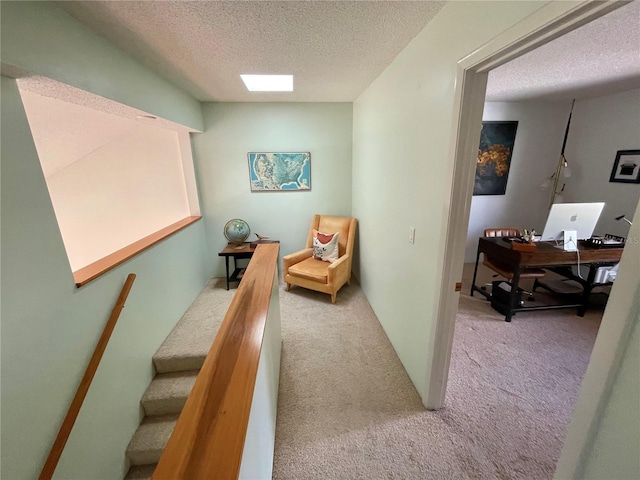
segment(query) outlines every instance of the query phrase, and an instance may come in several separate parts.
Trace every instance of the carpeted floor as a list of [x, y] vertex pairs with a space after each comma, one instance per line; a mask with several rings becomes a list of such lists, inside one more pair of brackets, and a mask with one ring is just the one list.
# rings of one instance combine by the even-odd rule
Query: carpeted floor
[[297, 288], [281, 293], [283, 345], [274, 466], [274, 479], [543, 479], [552, 477], [597, 331], [602, 311], [590, 311], [585, 318], [576, 317], [574, 309], [517, 314], [509, 325], [483, 297], [468, 297], [469, 266], [465, 266], [464, 284], [456, 326], [446, 407], [436, 412], [426, 411], [361, 290], [356, 284], [341, 289], [336, 306], [331, 304], [329, 296]]

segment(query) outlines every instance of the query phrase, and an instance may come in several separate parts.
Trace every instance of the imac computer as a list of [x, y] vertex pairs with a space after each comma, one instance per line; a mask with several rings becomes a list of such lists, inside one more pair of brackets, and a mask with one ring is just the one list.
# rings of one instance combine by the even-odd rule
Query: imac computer
[[565, 231], [576, 231], [576, 240], [583, 240], [591, 238], [604, 206], [605, 202], [596, 202], [594, 203], [569, 203], [553, 204], [548, 216], [542, 235], [541, 240], [544, 241], [563, 240]]

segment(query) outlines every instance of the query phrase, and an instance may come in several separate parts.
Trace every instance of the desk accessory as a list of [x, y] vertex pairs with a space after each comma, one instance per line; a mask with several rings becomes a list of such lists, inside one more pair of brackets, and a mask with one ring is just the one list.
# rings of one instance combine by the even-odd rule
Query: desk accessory
[[532, 242], [513, 241], [512, 243], [511, 241], [511, 248], [512, 250], [521, 251], [535, 251], [537, 248], [536, 244]]
[[563, 230], [563, 247], [564, 251], [573, 252], [577, 251], [577, 230]]
[[251, 230], [247, 222], [241, 219], [231, 219], [225, 225], [223, 231], [224, 235], [228, 242], [234, 246], [234, 248], [243, 248], [245, 240], [249, 237]]
[[591, 247], [604, 248], [608, 247], [612, 248], [617, 247], [624, 247], [625, 239], [626, 238], [610, 234], [605, 234], [604, 236], [592, 237], [584, 242]]

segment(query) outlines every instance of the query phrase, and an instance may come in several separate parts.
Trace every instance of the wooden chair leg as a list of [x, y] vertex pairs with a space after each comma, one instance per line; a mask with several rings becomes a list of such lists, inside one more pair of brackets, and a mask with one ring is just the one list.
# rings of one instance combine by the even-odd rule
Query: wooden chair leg
[[287, 283], [286, 286], [286, 290], [287, 292], [290, 291], [291, 284], [289, 283]]
[[335, 304], [336, 303], [336, 299], [337, 293], [333, 293], [332, 292], [331, 297], [332, 304]]

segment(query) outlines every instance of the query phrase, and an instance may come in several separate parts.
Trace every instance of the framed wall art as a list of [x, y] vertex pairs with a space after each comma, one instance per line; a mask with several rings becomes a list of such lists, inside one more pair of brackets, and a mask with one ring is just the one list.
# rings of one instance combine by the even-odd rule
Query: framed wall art
[[511, 159], [518, 123], [517, 121], [487, 121], [483, 123], [478, 153], [473, 195], [505, 195]]
[[640, 183], [640, 150], [619, 150], [617, 152], [610, 178], [610, 182], [631, 183]]
[[297, 191], [304, 190], [309, 191], [311, 187], [311, 181], [310, 152], [279, 153], [267, 152], [249, 152], [248, 157], [251, 191]]

